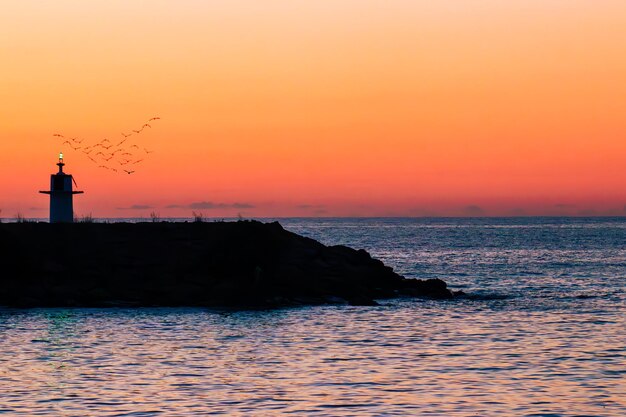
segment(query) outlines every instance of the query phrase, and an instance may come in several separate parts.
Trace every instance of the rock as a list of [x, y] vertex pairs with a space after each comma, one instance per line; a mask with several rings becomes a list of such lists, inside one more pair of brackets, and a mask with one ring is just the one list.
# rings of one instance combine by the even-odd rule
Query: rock
[[351, 297], [347, 300], [350, 306], [379, 306], [379, 303], [374, 300], [373, 299], [358, 295], [354, 295], [356, 296]]
[[406, 279], [404, 282], [404, 286], [399, 292], [404, 295], [426, 297], [438, 299], [446, 299], [453, 298], [454, 296], [453, 292], [448, 289], [446, 283], [442, 280], [438, 279], [418, 280]]
[[4, 266], [0, 281], [0, 305], [30, 307], [65, 306], [223, 306], [246, 307], [306, 304], [326, 304], [377, 305], [375, 299], [392, 297], [397, 295], [439, 298], [449, 298], [453, 296], [443, 281], [405, 279], [364, 250], [355, 250], [345, 246], [325, 246], [314, 240], [287, 231], [277, 222], [240, 221], [236, 222], [172, 223], [93, 223], [59, 224], [36, 223], [0, 224], [0, 260]]

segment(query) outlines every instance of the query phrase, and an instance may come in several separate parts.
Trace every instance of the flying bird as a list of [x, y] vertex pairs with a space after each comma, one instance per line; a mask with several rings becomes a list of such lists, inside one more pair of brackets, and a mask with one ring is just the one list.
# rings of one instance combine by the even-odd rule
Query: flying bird
[[134, 173], [136, 171], [132, 170], [124, 170], [128, 175], [129, 173], [129, 175]]
[[[150, 117], [138, 130], [133, 130], [129, 133], [121, 132], [123, 139], [116, 144], [107, 138], [104, 138], [99, 141], [94, 141], [92, 145], [89, 139], [74, 137], [66, 137], [62, 134], [53, 132], [52, 136], [64, 140], [62, 144], [67, 145], [72, 149], [84, 153], [90, 160], [96, 164], [112, 160], [121, 166], [129, 164], [137, 164], [142, 163], [145, 159], [133, 160], [138, 157], [142, 149], [147, 155], [155, 152], [144, 147], [141, 147], [137, 144], [128, 144], [128, 138], [134, 134], [138, 134], [147, 128], [152, 128], [151, 122], [162, 119], [158, 116]], [[97, 167], [118, 172], [118, 170], [108, 165], [100, 165]], [[135, 173], [135, 170], [123, 170], [129, 174]], [[131, 153], [135, 148], [139, 153]], [[102, 150], [96, 153], [98, 147]], [[85, 143], [84, 147], [81, 143]]]

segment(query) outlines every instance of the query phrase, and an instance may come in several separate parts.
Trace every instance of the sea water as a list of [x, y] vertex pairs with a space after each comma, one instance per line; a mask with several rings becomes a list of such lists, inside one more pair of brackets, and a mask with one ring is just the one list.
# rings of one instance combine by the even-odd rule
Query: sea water
[[363, 248], [408, 278], [442, 278], [455, 290], [465, 291], [469, 296], [449, 301], [399, 299], [382, 301], [380, 307], [321, 306], [259, 311], [239, 311], [196, 309], [58, 309], [0, 310], [0, 414], [15, 416], [185, 416], [194, 415], [265, 416], [284, 415], [333, 416], [626, 416], [626, 219], [517, 218], [511, 219], [283, 219], [284, 228], [328, 243]]

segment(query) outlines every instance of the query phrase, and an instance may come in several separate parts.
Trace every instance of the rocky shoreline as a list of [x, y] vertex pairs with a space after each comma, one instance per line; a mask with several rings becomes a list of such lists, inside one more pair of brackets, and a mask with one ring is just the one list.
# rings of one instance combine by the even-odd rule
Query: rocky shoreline
[[0, 258], [4, 267], [0, 279], [0, 306], [17, 307], [207, 306], [252, 307], [327, 304], [375, 305], [377, 299], [406, 296], [445, 299], [454, 297], [444, 281], [405, 279], [363, 250], [356, 250], [343, 246], [326, 246], [312, 239], [287, 231], [277, 222], [240, 221], [236, 222], [150, 223], [86, 223], [64, 224], [32, 223], [0, 224]]

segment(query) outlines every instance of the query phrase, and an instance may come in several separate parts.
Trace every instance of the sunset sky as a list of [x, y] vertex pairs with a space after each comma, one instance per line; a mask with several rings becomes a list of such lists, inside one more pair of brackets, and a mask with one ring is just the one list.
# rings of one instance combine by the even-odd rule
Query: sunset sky
[[[389, 216], [626, 215], [626, 3], [622, 0], [436, 0], [177, 0], [66, 0], [44, 1], [21, 0], [3, 3], [0, 15], [0, 201], [1, 216], [47, 217], [48, 197], [37, 193], [48, 188], [59, 150], [64, 152], [67, 168], [85, 194], [75, 198], [75, 214], [99, 217], [142, 217], [154, 211], [163, 216], [190, 216], [193, 210], [208, 216]], [[116, 141], [154, 116], [161, 117], [136, 137], [139, 146], [152, 151], [131, 175], [103, 169], [52, 135], [57, 133], [95, 143], [105, 138]]]

